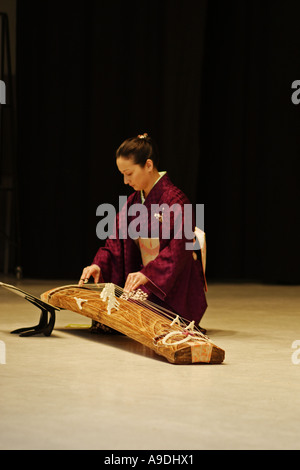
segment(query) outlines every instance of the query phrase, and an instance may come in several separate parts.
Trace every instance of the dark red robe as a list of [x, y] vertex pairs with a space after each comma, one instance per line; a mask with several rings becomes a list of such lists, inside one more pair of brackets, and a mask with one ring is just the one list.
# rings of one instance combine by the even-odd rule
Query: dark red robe
[[[205, 283], [201, 259], [194, 259], [192, 250], [186, 250], [186, 243], [191, 243], [191, 239], [186, 239], [184, 225], [187, 221], [187, 217], [182, 216], [185, 204], [191, 205], [188, 199], [170, 180], [166, 173], [153, 187], [144, 202], [147, 212], [147, 217], [141, 217], [139, 213], [135, 216], [128, 216], [128, 210], [134, 204], [142, 204], [141, 193], [137, 191], [130, 195], [125, 205], [116, 217], [116, 232], [106, 240], [105, 246], [99, 249], [92, 263], [97, 264], [101, 269], [102, 278], [104, 282], [111, 282], [119, 286], [123, 287], [129, 273], [140, 271], [147, 277], [148, 283], [141, 287], [148, 295], [148, 299], [171, 310], [180, 316], [196, 323], [198, 325], [207, 307], [205, 292]], [[148, 229], [148, 236], [151, 237], [151, 227], [158, 227], [159, 245], [159, 251], [155, 259], [143, 265], [139, 243], [128, 236], [128, 225], [138, 218], [140, 222], [137, 226], [138, 229]], [[166, 204], [170, 207], [175, 203], [177, 210], [170, 212], [170, 218], [165, 217], [164, 210], [156, 213], [150, 210], [153, 204]], [[170, 236], [165, 240], [163, 232], [163, 224], [169, 222]], [[193, 213], [189, 223], [192, 231], [196, 225]], [[179, 238], [180, 234], [184, 235]]]

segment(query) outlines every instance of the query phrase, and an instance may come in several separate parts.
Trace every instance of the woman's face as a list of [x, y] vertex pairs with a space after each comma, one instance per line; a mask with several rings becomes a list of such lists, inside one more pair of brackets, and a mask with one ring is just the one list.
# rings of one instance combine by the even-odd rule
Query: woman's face
[[119, 156], [116, 161], [119, 171], [123, 174], [124, 178], [124, 184], [128, 184], [136, 191], [146, 190], [152, 182], [153, 163], [151, 159], [147, 160], [145, 166], [141, 167], [139, 164], [135, 164], [133, 158], [126, 158]]

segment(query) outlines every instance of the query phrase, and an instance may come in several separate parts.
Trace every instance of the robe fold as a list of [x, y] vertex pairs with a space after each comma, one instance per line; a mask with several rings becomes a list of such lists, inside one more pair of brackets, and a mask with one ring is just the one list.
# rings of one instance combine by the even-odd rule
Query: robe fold
[[[128, 198], [126, 203], [116, 217], [115, 231], [106, 241], [105, 246], [99, 249], [93, 261], [101, 270], [102, 281], [110, 282], [123, 287], [129, 273], [141, 271], [149, 281], [143, 286], [139, 287], [148, 294], [148, 299], [172, 311], [185, 319], [199, 323], [207, 307], [205, 292], [205, 283], [201, 257], [197, 260], [193, 256], [193, 250], [187, 248], [187, 243], [191, 244], [194, 236], [195, 222], [194, 212], [185, 212], [185, 205], [191, 206], [189, 201], [185, 194], [174, 185], [166, 173], [153, 187], [144, 201], [142, 201], [141, 192], [136, 191]], [[134, 226], [135, 230], [139, 236], [135, 239], [131, 238], [128, 230], [129, 226]], [[142, 212], [136, 211], [143, 204], [144, 208]]]

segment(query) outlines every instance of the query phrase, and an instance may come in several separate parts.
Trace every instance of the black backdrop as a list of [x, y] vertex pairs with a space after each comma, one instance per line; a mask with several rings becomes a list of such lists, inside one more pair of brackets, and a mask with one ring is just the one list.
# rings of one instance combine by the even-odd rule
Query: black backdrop
[[300, 10], [299, 1], [211, 1], [197, 0], [81, 1], [19, 0], [17, 10], [18, 155], [20, 173], [22, 264], [25, 276], [78, 278], [83, 266], [90, 263], [96, 250], [102, 243], [96, 237], [96, 207], [103, 202], [118, 204], [118, 195], [128, 193], [115, 166], [114, 151], [125, 138], [145, 132], [153, 136], [159, 145], [161, 156], [161, 170], [166, 169], [174, 182], [185, 191], [193, 203], [205, 203], [205, 228], [208, 246], [208, 280], [250, 280], [280, 283], [299, 283], [298, 212], [299, 191], [300, 109], [291, 100], [293, 81], [299, 79], [300, 26], [298, 21]]

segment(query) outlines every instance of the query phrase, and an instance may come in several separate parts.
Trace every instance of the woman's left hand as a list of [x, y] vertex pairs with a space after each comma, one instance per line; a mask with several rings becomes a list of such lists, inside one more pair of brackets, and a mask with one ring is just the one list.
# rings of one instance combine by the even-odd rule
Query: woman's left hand
[[140, 272], [133, 272], [135, 273], [130, 273], [127, 277], [124, 288], [124, 291], [129, 292], [136, 290], [141, 285], [142, 285], [146, 284], [148, 280], [145, 275]]

